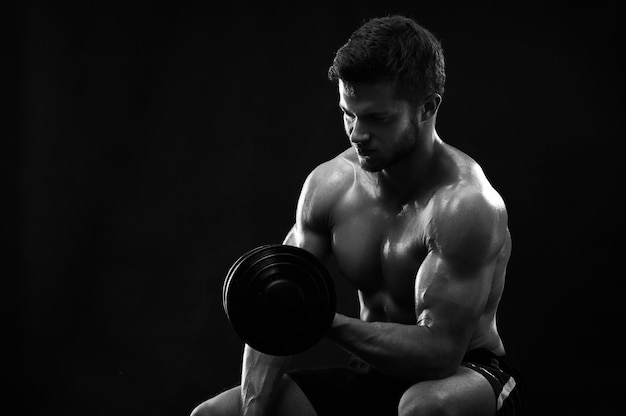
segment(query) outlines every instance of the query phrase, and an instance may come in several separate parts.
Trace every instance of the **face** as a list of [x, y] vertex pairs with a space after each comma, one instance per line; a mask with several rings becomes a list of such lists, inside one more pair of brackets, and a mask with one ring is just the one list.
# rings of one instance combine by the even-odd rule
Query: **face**
[[355, 149], [361, 167], [366, 171], [377, 172], [394, 165], [406, 157], [415, 149], [419, 135], [415, 109], [411, 104], [394, 96], [392, 83], [348, 85], [339, 80], [339, 105], [343, 113], [344, 127], [351, 144]]

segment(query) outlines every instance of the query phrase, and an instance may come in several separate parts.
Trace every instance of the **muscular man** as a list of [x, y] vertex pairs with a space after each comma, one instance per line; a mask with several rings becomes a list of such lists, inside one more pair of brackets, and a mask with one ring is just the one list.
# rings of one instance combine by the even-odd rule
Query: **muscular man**
[[435, 36], [412, 20], [401, 16], [371, 19], [353, 33], [348, 42], [338, 50], [328, 75], [337, 84], [344, 125], [351, 147], [336, 157], [316, 167], [306, 179], [298, 204], [295, 224], [283, 243], [304, 248], [323, 260], [333, 255], [340, 273], [358, 292], [360, 303], [360, 320], [337, 313], [327, 336], [354, 356], [349, 367], [287, 371], [290, 358], [268, 356], [245, 346], [241, 385], [198, 405], [192, 415], [423, 415], [440, 414], [471, 415], [520, 415], [520, 378], [508, 363], [496, 323], [496, 313], [505, 283], [505, 272], [511, 249], [505, 204], [474, 159], [442, 141], [435, 129], [436, 116], [442, 99], [445, 79], [443, 52]]

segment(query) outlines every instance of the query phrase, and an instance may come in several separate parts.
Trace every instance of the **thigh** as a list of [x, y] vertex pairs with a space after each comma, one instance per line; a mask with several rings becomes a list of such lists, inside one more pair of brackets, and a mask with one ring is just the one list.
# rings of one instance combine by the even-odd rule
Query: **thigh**
[[470, 416], [484, 416], [495, 415], [496, 409], [496, 399], [493, 389], [487, 379], [480, 374], [470, 369], [461, 366], [456, 374], [444, 379], [420, 382], [410, 387], [402, 396], [399, 406], [399, 414], [403, 416], [438, 414], [450, 414]]
[[[271, 408], [269, 413], [278, 416], [287, 416], [295, 414], [303, 416], [318, 416], [304, 393], [299, 387], [288, 375], [284, 375], [276, 390]], [[236, 386], [204, 402], [195, 408], [190, 416], [239, 416], [241, 412], [241, 390], [240, 386]]]
[[278, 416], [290, 416], [294, 415], [303, 416], [318, 416], [312, 405], [305, 394], [301, 389], [296, 382], [293, 381], [289, 375], [284, 375], [278, 388], [272, 405], [270, 414]]

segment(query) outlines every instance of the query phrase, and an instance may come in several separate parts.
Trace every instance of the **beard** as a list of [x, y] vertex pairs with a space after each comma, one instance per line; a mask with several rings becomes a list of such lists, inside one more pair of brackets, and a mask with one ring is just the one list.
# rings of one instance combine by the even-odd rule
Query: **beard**
[[417, 138], [418, 133], [416, 123], [412, 121], [408, 128], [402, 134], [394, 146], [385, 153], [375, 152], [369, 155], [364, 156], [358, 155], [359, 163], [362, 169], [368, 172], [375, 173], [391, 167], [405, 159], [415, 150], [418, 141]]

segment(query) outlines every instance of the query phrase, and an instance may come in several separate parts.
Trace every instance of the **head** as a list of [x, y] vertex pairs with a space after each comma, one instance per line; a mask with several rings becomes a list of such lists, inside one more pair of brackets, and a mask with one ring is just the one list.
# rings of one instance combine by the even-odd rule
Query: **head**
[[389, 16], [369, 20], [354, 32], [346, 43], [337, 52], [328, 73], [329, 79], [338, 85], [346, 132], [357, 150], [385, 151], [378, 158], [370, 157], [370, 162], [363, 156], [366, 152], [359, 154], [362, 167], [368, 170], [379, 170], [398, 161], [411, 152], [434, 130], [434, 120], [444, 91], [445, 75], [443, 52], [440, 43], [433, 34], [409, 18], [401, 16]]

